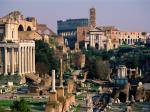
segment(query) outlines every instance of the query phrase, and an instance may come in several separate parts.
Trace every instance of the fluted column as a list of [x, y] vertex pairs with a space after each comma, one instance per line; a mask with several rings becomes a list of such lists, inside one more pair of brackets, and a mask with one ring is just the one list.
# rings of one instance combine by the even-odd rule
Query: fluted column
[[94, 34], [92, 40], [93, 40], [93, 44], [92, 42], [94, 49], [95, 47], [95, 43]]
[[4, 75], [7, 75], [8, 74], [7, 69], [7, 47], [5, 47], [4, 50], [5, 54], [4, 52], [5, 56], [5, 68]]
[[62, 64], [62, 59], [60, 59], [60, 87], [63, 87], [63, 77]]
[[27, 73], [27, 47], [25, 45], [24, 50], [25, 50], [24, 53], [24, 57], [25, 55], [24, 60], [24, 72]]
[[11, 67], [12, 69], [11, 74], [14, 75], [14, 48], [12, 48], [11, 57], [12, 55], [11, 63]]
[[32, 47], [30, 47], [30, 73], [34, 72], [32, 70]]
[[30, 51], [28, 50], [30, 50], [28, 46], [27, 51], [28, 56], [27, 60], [28, 58], [27, 63], [28, 61], [27, 68], [28, 66], [27, 72], [30, 73], [30, 59], [29, 61], [30, 55], [29, 56]]
[[92, 34], [90, 34], [90, 47], [92, 47]]
[[51, 92], [56, 92], [55, 83], [55, 70], [52, 70], [52, 88]]
[[21, 74], [22, 67], [21, 63], [22, 59], [21, 58], [22, 51], [21, 47], [19, 47], [18, 54], [18, 72], [20, 76]]
[[35, 47], [33, 47], [33, 51], [32, 55], [33, 59], [33, 65], [32, 63], [33, 69], [34, 74], [35, 72]]
[[22, 47], [22, 58], [21, 56], [22, 60], [22, 74], [24, 74], [24, 47]]

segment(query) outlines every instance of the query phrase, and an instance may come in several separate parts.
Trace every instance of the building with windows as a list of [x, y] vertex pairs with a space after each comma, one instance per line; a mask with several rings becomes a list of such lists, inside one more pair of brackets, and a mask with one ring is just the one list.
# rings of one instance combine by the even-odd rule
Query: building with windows
[[[13, 75], [14, 74], [19, 74], [21, 75], [35, 73], [35, 43], [34, 41], [27, 38], [25, 39], [20, 38], [19, 33], [19, 32], [30, 31], [28, 32], [36, 30], [35, 21], [29, 21], [22, 16], [19, 11], [15, 11], [8, 14], [8, 15], [1, 18], [0, 19], [0, 74], [8, 75], [9, 74]], [[34, 19], [32, 18], [32, 20], [36, 20]]]
[[75, 43], [77, 40], [77, 27], [79, 27], [88, 26], [89, 24], [89, 20], [85, 18], [85, 19], [83, 18], [81, 19], [69, 19], [65, 21], [59, 20], [61, 21], [57, 21], [57, 29], [58, 27], [57, 31], [58, 35], [62, 35], [63, 36], [65, 40], [65, 44], [69, 46], [68, 47], [72, 48], [71, 49], [75, 47]]

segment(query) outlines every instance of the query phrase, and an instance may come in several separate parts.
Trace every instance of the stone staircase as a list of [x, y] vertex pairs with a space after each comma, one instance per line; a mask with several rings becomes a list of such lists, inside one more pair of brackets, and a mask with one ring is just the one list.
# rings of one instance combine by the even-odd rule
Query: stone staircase
[[38, 85], [41, 81], [41, 78], [35, 74], [25, 74], [25, 77], [30, 79], [37, 83]]

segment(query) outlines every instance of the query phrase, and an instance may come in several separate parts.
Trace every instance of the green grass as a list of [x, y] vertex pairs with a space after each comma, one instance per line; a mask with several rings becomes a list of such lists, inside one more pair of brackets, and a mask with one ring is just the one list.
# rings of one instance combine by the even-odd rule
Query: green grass
[[13, 100], [0, 100], [0, 106], [5, 107], [9, 107], [13, 104]]

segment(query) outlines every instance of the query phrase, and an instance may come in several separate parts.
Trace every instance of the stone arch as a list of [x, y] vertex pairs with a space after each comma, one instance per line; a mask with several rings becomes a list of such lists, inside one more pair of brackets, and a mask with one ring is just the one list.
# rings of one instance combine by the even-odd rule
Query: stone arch
[[18, 28], [18, 31], [24, 31], [24, 29], [23, 25], [20, 24]]
[[32, 30], [30, 26], [28, 26], [27, 29], [27, 31], [31, 31]]
[[96, 50], [97, 49], [99, 49], [99, 44], [97, 42], [95, 45]]

